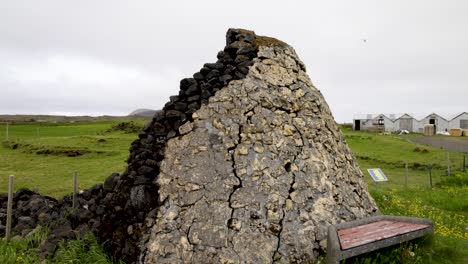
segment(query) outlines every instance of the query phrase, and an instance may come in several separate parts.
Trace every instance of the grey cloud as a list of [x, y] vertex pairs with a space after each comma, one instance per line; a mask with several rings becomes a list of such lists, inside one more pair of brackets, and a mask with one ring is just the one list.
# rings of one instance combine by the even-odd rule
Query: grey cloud
[[[468, 61], [467, 10], [468, 2], [460, 0], [446, 1], [432, 0], [398, 1], [237, 1], [233, 2], [211, 1], [24, 1], [5, 1], [0, 8], [0, 92], [0, 113], [75, 112], [88, 112], [98, 114], [124, 113], [140, 107], [160, 108], [171, 94], [177, 93], [179, 79], [192, 75], [203, 63], [216, 60], [216, 52], [224, 46], [224, 34], [228, 27], [242, 27], [252, 29], [259, 34], [277, 37], [292, 45], [306, 64], [313, 82], [324, 94], [338, 122], [350, 121], [355, 112], [432, 112], [439, 108], [448, 111], [466, 111]], [[34, 69], [40, 69], [46, 75], [57, 75], [57, 69], [40, 68], [41, 63], [47, 67], [47, 61], [58, 57], [65, 58], [64, 69], [80, 58], [88, 62], [83, 67], [96, 67], [96, 71], [102, 71], [102, 80], [83, 82], [90, 77], [76, 78], [76, 73], [61, 72], [62, 76], [51, 81], [26, 82], [17, 76], [33, 75]], [[104, 72], [132, 71], [141, 79], [129, 81], [125, 74], [109, 75]]]

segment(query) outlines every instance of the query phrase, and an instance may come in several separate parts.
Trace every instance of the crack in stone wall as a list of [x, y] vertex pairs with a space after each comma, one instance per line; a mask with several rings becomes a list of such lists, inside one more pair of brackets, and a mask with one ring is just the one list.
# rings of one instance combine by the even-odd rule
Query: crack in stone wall
[[235, 152], [237, 147], [240, 143], [242, 139], [241, 136], [242, 127], [243, 126], [239, 125], [238, 136], [237, 134], [238, 138], [237, 141], [233, 147], [228, 148], [228, 152], [231, 153], [232, 167], [232, 171], [235, 177], [238, 179], [239, 183], [233, 186], [232, 192], [230, 193], [229, 198], [229, 206], [232, 210], [231, 212], [231, 216], [227, 222], [227, 224], [228, 228], [235, 229], [237, 224], [235, 219], [233, 219], [234, 211], [235, 210], [232, 206], [232, 197], [234, 193], [235, 193], [237, 189], [242, 188], [242, 179], [237, 175], [235, 157]]

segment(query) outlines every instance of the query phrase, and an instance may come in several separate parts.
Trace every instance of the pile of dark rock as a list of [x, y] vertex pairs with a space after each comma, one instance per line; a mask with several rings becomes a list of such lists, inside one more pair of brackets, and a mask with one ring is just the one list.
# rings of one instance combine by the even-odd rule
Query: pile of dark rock
[[[56, 248], [59, 241], [78, 238], [91, 231], [98, 232], [100, 227], [99, 217], [105, 213], [105, 207], [101, 204], [106, 202], [104, 194], [105, 187], [109, 185], [101, 184], [97, 184], [91, 188], [78, 193], [75, 208], [72, 207], [72, 199], [71, 195], [67, 195], [58, 200], [52, 197], [42, 195], [35, 191], [23, 188], [14, 193], [12, 205], [12, 237], [25, 237], [37, 231], [37, 228], [46, 227], [50, 230], [47, 239], [41, 245], [41, 249], [43, 257], [54, 254]], [[8, 197], [7, 194], [0, 195], [0, 236], [4, 237], [6, 232], [7, 210]], [[114, 177], [118, 174], [114, 174], [110, 177]], [[106, 191], [111, 191], [107, 187]]]
[[[251, 31], [230, 28], [226, 37], [226, 47], [216, 55], [218, 59], [215, 63], [207, 63], [191, 78], [186, 78], [180, 81], [180, 93], [176, 96], [171, 96], [169, 101], [144, 128], [135, 141], [131, 144], [127, 170], [121, 175], [115, 173], [108, 177], [105, 182], [83, 191], [78, 196], [77, 208], [71, 209], [71, 199], [69, 195], [58, 200], [24, 189], [17, 191], [14, 200], [13, 235], [26, 235], [38, 225], [50, 226], [49, 238], [42, 249], [48, 254], [53, 254], [58, 241], [64, 239], [72, 239], [92, 230], [99, 236], [105, 247], [112, 256], [128, 263], [137, 262], [141, 249], [149, 238], [149, 229], [156, 217], [157, 210], [162, 201], [158, 201], [158, 187], [155, 181], [163, 159], [167, 140], [180, 135], [179, 127], [192, 119], [192, 115], [203, 105], [208, 103], [209, 98], [232, 81], [244, 78], [257, 55], [256, 35]], [[4, 232], [6, 220], [6, 194], [0, 197], [0, 235]]]

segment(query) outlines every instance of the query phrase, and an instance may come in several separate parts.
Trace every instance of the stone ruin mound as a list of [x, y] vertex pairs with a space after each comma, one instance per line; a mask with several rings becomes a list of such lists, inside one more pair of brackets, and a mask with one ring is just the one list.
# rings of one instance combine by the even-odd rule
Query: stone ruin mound
[[[179, 95], [171, 97], [169, 102], [158, 112], [131, 146], [127, 169], [122, 175], [113, 174], [103, 183], [84, 191], [78, 198], [79, 208], [73, 212], [63, 213], [70, 205], [70, 196], [57, 200], [22, 189], [15, 196], [15, 218], [15, 232], [25, 234], [37, 223], [51, 225], [51, 236], [44, 250], [53, 251], [55, 243], [60, 239], [71, 239], [84, 232], [93, 231], [100, 237], [108, 251], [115, 257], [130, 263], [238, 263], [301, 262], [312, 261], [326, 251], [326, 232], [329, 225], [372, 215], [378, 211], [363, 182], [363, 176], [320, 91], [314, 87], [306, 73], [304, 65], [290, 46], [276, 39], [256, 35], [251, 31], [231, 28], [226, 35], [227, 44], [215, 63], [207, 63], [193, 77], [181, 80]], [[0, 200], [2, 208], [6, 208], [6, 200], [4, 195]]]

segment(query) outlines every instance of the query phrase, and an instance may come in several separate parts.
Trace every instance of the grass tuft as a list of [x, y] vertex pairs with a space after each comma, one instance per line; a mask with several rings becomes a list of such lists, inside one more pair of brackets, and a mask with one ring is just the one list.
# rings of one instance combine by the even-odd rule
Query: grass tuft
[[97, 239], [91, 232], [79, 239], [73, 240], [67, 242], [63, 241], [59, 243], [58, 248], [55, 254], [52, 258], [47, 258], [41, 257], [40, 250], [41, 243], [47, 238], [48, 229], [43, 227], [38, 229], [31, 236], [24, 238], [15, 238], [8, 242], [4, 240], [0, 240], [0, 263], [4, 264], [15, 263], [22, 263], [26, 264], [33, 263], [55, 263], [59, 264], [66, 263], [80, 263], [84, 264], [91, 263], [105, 264], [110, 263], [124, 263], [122, 262], [114, 262], [107, 256]]

